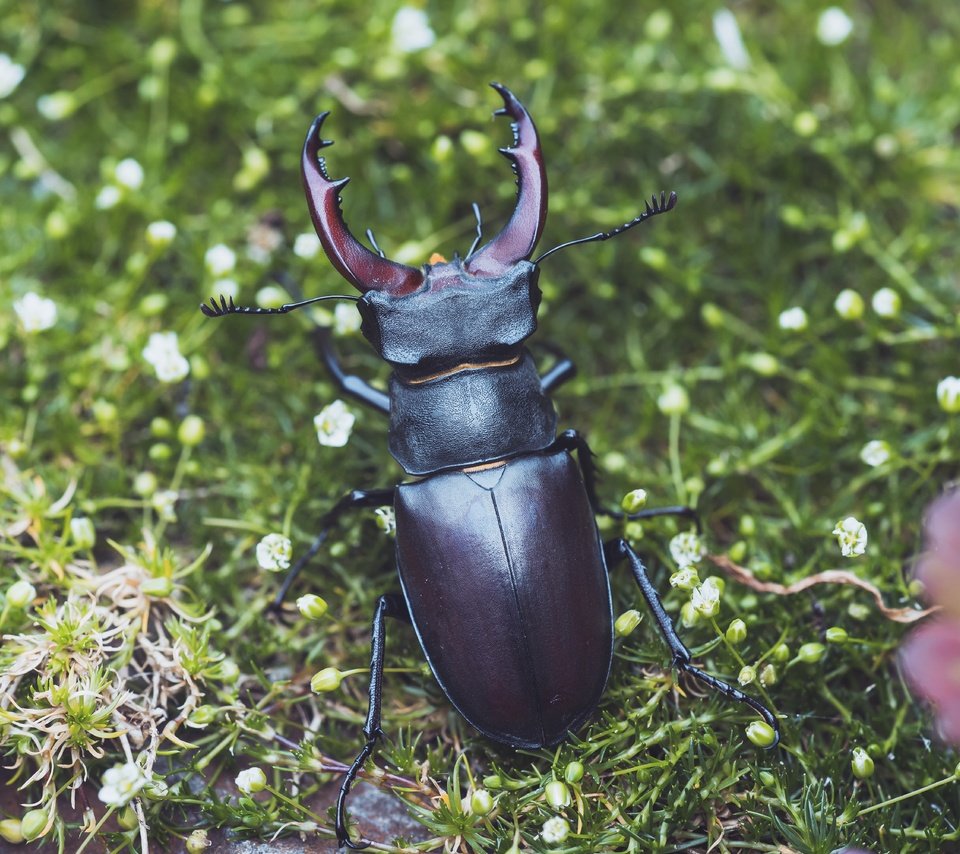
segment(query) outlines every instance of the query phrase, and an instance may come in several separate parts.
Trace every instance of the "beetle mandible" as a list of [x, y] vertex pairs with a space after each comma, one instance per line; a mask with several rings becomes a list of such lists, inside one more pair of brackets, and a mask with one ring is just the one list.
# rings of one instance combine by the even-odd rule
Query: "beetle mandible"
[[[327, 329], [316, 330], [319, 354], [342, 391], [389, 417], [389, 450], [413, 480], [388, 489], [352, 490], [322, 519], [320, 535], [291, 571], [277, 600], [281, 601], [297, 572], [315, 555], [337, 518], [348, 509], [392, 505], [396, 514], [396, 558], [402, 593], [380, 596], [373, 617], [369, 701], [364, 745], [342, 781], [335, 814], [339, 845], [362, 848], [348, 836], [345, 807], [350, 787], [381, 736], [381, 692], [387, 616], [411, 622], [437, 681], [458, 711], [485, 736], [518, 749], [554, 745], [591, 715], [603, 693], [613, 658], [614, 626], [608, 570], [626, 560], [678, 668], [732, 699], [745, 703], [761, 715], [780, 738], [777, 718], [761, 702], [694, 666], [639, 557], [623, 537], [601, 542], [594, 515], [623, 515], [598, 505], [591, 451], [578, 431], [556, 432], [557, 418], [549, 394], [576, 371], [572, 362], [561, 355], [542, 377], [523, 343], [536, 329], [539, 263], [557, 250], [576, 244], [609, 239], [676, 206], [676, 193], [655, 195], [638, 217], [615, 229], [565, 243], [530, 261], [544, 226], [547, 208], [547, 179], [537, 131], [526, 109], [505, 86], [492, 84], [505, 105], [496, 112], [513, 120], [514, 142], [500, 151], [512, 162], [518, 185], [515, 209], [503, 230], [483, 246], [479, 212], [477, 237], [466, 257], [415, 268], [386, 259], [368, 231], [375, 253], [353, 238], [342, 217], [339, 194], [348, 179], [330, 180], [320, 150], [332, 143], [319, 136], [326, 112], [313, 121], [302, 151], [302, 174], [312, 220], [330, 263], [363, 294], [357, 299], [363, 334], [392, 369], [388, 394], [343, 371]], [[284, 313], [327, 296], [270, 309], [245, 308], [221, 299], [201, 307], [206, 315]], [[698, 519], [690, 507], [644, 509], [628, 518], [676, 515]]]

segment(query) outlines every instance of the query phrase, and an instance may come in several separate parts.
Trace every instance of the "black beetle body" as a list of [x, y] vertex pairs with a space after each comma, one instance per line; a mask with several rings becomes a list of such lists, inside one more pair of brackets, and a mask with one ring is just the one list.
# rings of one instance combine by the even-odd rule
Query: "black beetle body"
[[[676, 195], [654, 197], [640, 216], [618, 228], [558, 246], [530, 261], [547, 217], [547, 182], [538, 137], [528, 112], [506, 88], [494, 83], [514, 124], [514, 145], [501, 151], [512, 161], [518, 182], [517, 205], [504, 230], [477, 251], [416, 269], [391, 261], [358, 243], [346, 228], [339, 206], [339, 192], [348, 180], [331, 181], [318, 151], [330, 144], [318, 135], [326, 113], [313, 122], [303, 149], [302, 170], [311, 215], [325, 252], [336, 269], [364, 294], [358, 301], [363, 334], [393, 369], [387, 395], [343, 371], [325, 328], [315, 333], [321, 357], [344, 392], [389, 416], [389, 450], [409, 475], [421, 478], [393, 488], [350, 492], [322, 519], [320, 536], [293, 569], [277, 599], [281, 601], [297, 572], [317, 552], [334, 522], [346, 509], [393, 504], [396, 514], [396, 555], [403, 596], [380, 596], [373, 622], [370, 695], [364, 745], [341, 784], [336, 823], [339, 844], [362, 848], [346, 832], [345, 803], [350, 787], [379, 738], [386, 616], [411, 621], [435, 676], [453, 705], [485, 736], [519, 749], [553, 745], [588, 718], [601, 698], [612, 662], [614, 625], [607, 566], [626, 559], [678, 668], [759, 712], [780, 737], [775, 716], [759, 702], [693, 666], [638, 556], [623, 538], [601, 543], [594, 515], [605, 512], [597, 503], [590, 449], [575, 430], [556, 434], [557, 418], [548, 393], [574, 374], [574, 364], [563, 357], [542, 377], [523, 343], [537, 328], [539, 262], [554, 251], [578, 243], [607, 239], [674, 207]], [[240, 308], [223, 300], [202, 307], [206, 315], [283, 313], [316, 300], [308, 300], [271, 311]], [[697, 519], [691, 508], [669, 507], [640, 511], [630, 519], [672, 514]]]

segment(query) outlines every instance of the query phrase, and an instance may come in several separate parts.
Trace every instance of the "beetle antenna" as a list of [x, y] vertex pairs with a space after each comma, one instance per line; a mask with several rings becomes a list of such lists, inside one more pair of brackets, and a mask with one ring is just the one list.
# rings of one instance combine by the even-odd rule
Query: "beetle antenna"
[[538, 257], [532, 262], [536, 265], [553, 253], [571, 246], [589, 242], [604, 241], [616, 236], [630, 229], [655, 216], [672, 210], [677, 202], [677, 194], [671, 191], [669, 198], [663, 190], [658, 198], [655, 194], [652, 198], [652, 202], [645, 202], [645, 211], [634, 219], [608, 232], [599, 232], [593, 235], [564, 243], [552, 248]]
[[476, 220], [477, 227], [475, 239], [470, 248], [467, 254], [467, 257], [471, 257], [482, 238], [482, 220], [480, 210], [478, 204], [475, 202], [471, 204]]
[[203, 314], [208, 317], [221, 317], [231, 314], [253, 314], [257, 315], [284, 314], [302, 307], [321, 301], [335, 299], [341, 299], [357, 302], [360, 298], [350, 295], [327, 295], [313, 298], [294, 303], [285, 304], [277, 308], [248, 307], [236, 305], [232, 297], [228, 299], [221, 294], [218, 302], [216, 297], [211, 297], [209, 304], [203, 303], [199, 306]]
[[368, 228], [366, 231], [366, 235], [369, 241], [375, 250], [381, 258], [385, 257], [384, 253], [377, 243], [372, 229]]

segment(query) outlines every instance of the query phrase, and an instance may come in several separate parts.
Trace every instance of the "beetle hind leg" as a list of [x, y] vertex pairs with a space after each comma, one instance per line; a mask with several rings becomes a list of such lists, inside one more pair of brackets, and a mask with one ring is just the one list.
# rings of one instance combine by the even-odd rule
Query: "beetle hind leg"
[[403, 597], [398, 594], [386, 594], [378, 599], [372, 624], [369, 699], [367, 716], [364, 728], [365, 743], [345, 775], [341, 784], [337, 800], [335, 830], [339, 846], [358, 850], [368, 847], [367, 843], [352, 842], [347, 828], [346, 813], [346, 799], [355, 780], [368, 758], [373, 754], [377, 742], [383, 735], [381, 723], [382, 682], [386, 640], [385, 620], [387, 616], [410, 622], [409, 612]]
[[664, 608], [657, 591], [648, 577], [644, 564], [636, 553], [624, 539], [619, 538], [606, 544], [604, 549], [608, 564], [612, 565], [622, 559], [627, 559], [637, 583], [665, 641], [670, 649], [674, 666], [686, 672], [728, 698], [745, 704], [758, 713], [773, 729], [775, 738], [771, 748], [779, 742], [780, 736], [779, 722], [774, 714], [762, 703], [731, 685], [699, 669], [692, 664], [692, 655], [677, 634], [672, 620]]

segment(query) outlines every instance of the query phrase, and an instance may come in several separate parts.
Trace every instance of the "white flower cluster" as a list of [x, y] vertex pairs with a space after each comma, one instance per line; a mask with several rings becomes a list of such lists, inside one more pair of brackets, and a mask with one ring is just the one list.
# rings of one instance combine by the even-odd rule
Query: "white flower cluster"
[[258, 544], [256, 548], [256, 555], [259, 566], [267, 571], [276, 571], [289, 568], [292, 551], [292, 544], [290, 539], [278, 533], [273, 533], [265, 536]]
[[852, 515], [838, 522], [833, 532], [837, 539], [843, 556], [848, 557], [863, 555], [866, 551], [868, 540], [868, 534], [865, 525]]
[[336, 400], [324, 408], [314, 417], [314, 425], [317, 432], [318, 441], [321, 445], [333, 447], [344, 447], [348, 441], [356, 418], [342, 400]]
[[159, 380], [163, 382], [177, 382], [185, 378], [189, 373], [190, 368], [189, 363], [179, 351], [178, 338], [176, 332], [157, 332], [150, 335], [147, 346], [142, 352], [143, 357], [154, 369]]
[[680, 569], [699, 563], [705, 553], [705, 548], [698, 534], [692, 531], [687, 531], [676, 535], [669, 541], [669, 550], [672, 558]]
[[430, 26], [428, 16], [423, 10], [407, 6], [399, 9], [394, 17], [391, 28], [391, 41], [394, 49], [402, 53], [412, 53], [431, 46], [435, 41], [436, 37], [434, 32]]
[[149, 782], [143, 770], [134, 762], [129, 762], [123, 765], [117, 765], [106, 771], [102, 779], [103, 784], [98, 796], [101, 801], [111, 807], [121, 807], [127, 804]]
[[21, 82], [25, 74], [25, 70], [23, 66], [13, 61], [10, 56], [5, 53], [0, 53], [0, 98], [4, 98], [11, 94]]

